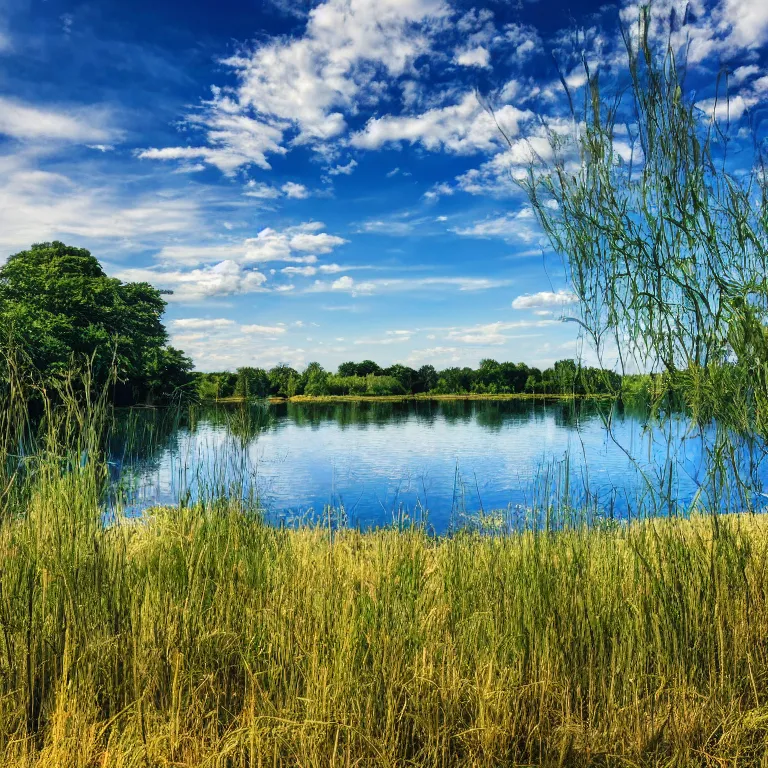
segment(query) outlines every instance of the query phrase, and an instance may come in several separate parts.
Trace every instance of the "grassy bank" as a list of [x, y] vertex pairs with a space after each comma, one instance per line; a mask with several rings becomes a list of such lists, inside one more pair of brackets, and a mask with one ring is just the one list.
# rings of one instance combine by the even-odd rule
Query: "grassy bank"
[[195, 508], [158, 510], [145, 521], [102, 525], [99, 467], [41, 464], [33, 484], [0, 523], [0, 764], [7, 767], [260, 766], [763, 765], [768, 735], [768, 519], [753, 517], [696, 518], [490, 538], [468, 533], [434, 541], [418, 530], [331, 533], [320, 529], [279, 530], [265, 526], [255, 514], [223, 500]]
[[[426, 393], [414, 395], [323, 395], [319, 396], [299, 395], [288, 398], [270, 397], [269, 401], [275, 403], [287, 402], [298, 403], [374, 402], [436, 401], [492, 401], [525, 400], [557, 401], [579, 399], [610, 399], [610, 395], [544, 394], [523, 393], [509, 394], [478, 394], [474, 393], [456, 394], [432, 394]], [[206, 401], [213, 403], [239, 403], [248, 402], [248, 398], [239, 397], [235, 396]]]

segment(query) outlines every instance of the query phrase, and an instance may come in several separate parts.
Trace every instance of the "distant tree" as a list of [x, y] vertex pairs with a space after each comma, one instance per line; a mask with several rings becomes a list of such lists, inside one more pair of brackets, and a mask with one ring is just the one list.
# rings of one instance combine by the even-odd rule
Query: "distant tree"
[[310, 362], [301, 377], [301, 388], [302, 394], [313, 396], [320, 396], [329, 394], [328, 379], [328, 374], [318, 362]]
[[177, 391], [179, 382], [189, 374], [189, 361], [176, 351], [166, 347], [167, 335], [161, 320], [166, 304], [161, 291], [146, 283], [124, 283], [105, 274], [98, 260], [86, 250], [55, 241], [35, 245], [10, 257], [0, 269], [0, 327], [3, 343], [15, 344], [24, 350], [26, 356], [43, 376], [55, 375], [68, 369], [72, 364], [90, 363], [96, 386], [104, 385], [114, 370], [136, 398], [163, 397]]
[[194, 393], [195, 385], [192, 360], [181, 351], [171, 346], [166, 346], [158, 349], [148, 356], [145, 382], [146, 396], [149, 401], [164, 400], [184, 400]]
[[401, 395], [406, 393], [405, 389], [398, 379], [392, 376], [384, 375], [370, 375], [365, 378], [366, 384], [366, 394], [374, 396]]
[[299, 373], [294, 369], [286, 364], [280, 364], [269, 370], [270, 393], [275, 396], [284, 397], [291, 397], [296, 394], [299, 387], [300, 379]]
[[393, 377], [399, 382], [405, 392], [409, 393], [413, 393], [418, 381], [418, 373], [413, 368], [400, 364], [396, 364], [382, 370], [383, 375]]
[[576, 384], [579, 370], [576, 362], [571, 359], [558, 361], [554, 364], [553, 377], [557, 393], [562, 394], [571, 394], [576, 392]]
[[361, 376], [366, 376], [371, 374], [378, 375], [382, 373], [382, 369], [378, 364], [371, 360], [365, 360], [357, 364], [356, 369], [356, 375]]
[[236, 370], [237, 378], [235, 389], [235, 396], [246, 398], [251, 398], [255, 397], [260, 398], [269, 396], [270, 390], [270, 383], [269, 376], [266, 371], [260, 368], [248, 367], [241, 367]]
[[354, 376], [358, 375], [357, 372], [357, 364], [353, 362], [346, 362], [339, 365], [337, 370], [338, 376], [345, 377]]
[[436, 369], [431, 365], [423, 365], [418, 371], [416, 387], [418, 387], [417, 392], [428, 392], [432, 390], [437, 386], [438, 380], [438, 375]]
[[209, 373], [198, 373], [196, 377], [198, 397], [202, 399], [219, 399], [233, 396], [235, 393], [235, 388], [237, 381], [237, 374], [230, 372], [213, 372]]

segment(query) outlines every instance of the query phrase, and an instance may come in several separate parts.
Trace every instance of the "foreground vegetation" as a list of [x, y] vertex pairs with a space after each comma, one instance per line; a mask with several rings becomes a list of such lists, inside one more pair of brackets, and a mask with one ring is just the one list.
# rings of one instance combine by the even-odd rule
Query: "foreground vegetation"
[[481, 766], [502, 765], [761, 765], [768, 732], [768, 612], [765, 571], [768, 560], [768, 519], [757, 517], [701, 517], [585, 527], [579, 523], [497, 536], [468, 532], [435, 541], [418, 529], [363, 532], [317, 529], [281, 530], [266, 526], [252, 508], [222, 497], [194, 506], [157, 510], [144, 521], [117, 519], [104, 526], [101, 467], [91, 462], [66, 462], [61, 455], [38, 464], [35, 482], [4, 513], [0, 528], [0, 760], [4, 766], [251, 766], [264, 765]]

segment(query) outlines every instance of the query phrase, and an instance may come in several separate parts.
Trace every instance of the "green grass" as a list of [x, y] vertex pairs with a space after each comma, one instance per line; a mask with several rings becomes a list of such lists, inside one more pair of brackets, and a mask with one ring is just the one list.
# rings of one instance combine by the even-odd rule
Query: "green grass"
[[419, 530], [333, 533], [317, 528], [276, 530], [239, 505], [221, 500], [205, 506], [157, 510], [145, 520], [102, 525], [99, 469], [89, 464], [64, 474], [44, 464], [24, 506], [0, 523], [0, 762], [4, 766], [235, 766], [762, 765], [768, 737], [768, 612], [767, 607], [768, 519], [744, 516], [671, 520], [492, 537], [469, 533], [433, 540]]

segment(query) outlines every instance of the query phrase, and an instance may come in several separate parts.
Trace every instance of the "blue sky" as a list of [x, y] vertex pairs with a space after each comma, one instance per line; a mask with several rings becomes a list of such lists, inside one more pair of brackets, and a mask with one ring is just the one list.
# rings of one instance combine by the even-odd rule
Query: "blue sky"
[[[330, 368], [347, 359], [373, 358], [384, 364], [475, 365], [484, 356], [544, 365], [583, 353], [574, 324], [561, 320], [575, 310], [559, 256], [550, 252], [513, 177], [525, 169], [533, 148], [545, 153], [541, 124], [568, 125], [567, 105], [558, 78], [558, 66], [576, 92], [583, 82], [581, 58], [605, 72], [605, 82], [623, 83], [618, 22], [637, 18], [636, 5], [554, 0], [473, 3], [444, 0], [288, 0], [152, 1], [0, 0], [0, 260], [34, 242], [56, 239], [91, 249], [111, 274], [173, 290], [166, 319], [173, 343], [188, 352], [202, 370], [318, 361]], [[717, 72], [729, 69], [732, 118], [759, 120], [768, 94], [768, 3], [763, 0], [692, 1], [686, 22], [674, 24], [673, 44], [687, 46], [691, 83], [704, 114], [711, 111]], [[655, 3], [660, 30], [674, 9], [684, 19], [684, 6], [673, 0]], [[477, 93], [490, 102], [512, 145], [507, 145]]]

